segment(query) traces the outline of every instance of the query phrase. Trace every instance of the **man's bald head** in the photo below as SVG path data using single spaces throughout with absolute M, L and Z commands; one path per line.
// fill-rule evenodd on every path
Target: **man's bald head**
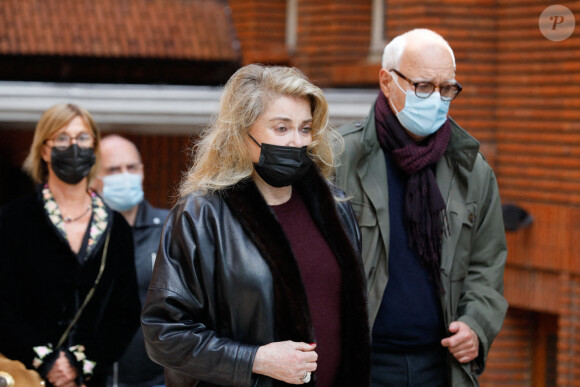
M 390 107 L 410 136 L 416 141 L 420 141 L 442 125 L 440 121 L 445 120 L 450 100 L 442 101 L 442 90 L 445 98 L 454 98 L 459 93 L 450 90 L 461 90 L 455 78 L 455 61 L 452 49 L 442 36 L 433 31 L 426 29 L 416 29 L 395 37 L 385 48 L 383 59 L 383 67 L 379 73 L 379 83 L 381 90 L 388 101 Z M 417 95 L 416 88 L 419 84 L 430 86 L 430 94 L 422 97 Z M 435 101 L 427 102 L 436 90 Z M 445 116 L 433 121 L 443 111 Z M 407 104 L 414 104 L 415 106 L 406 108 Z M 429 104 L 429 108 L 425 109 L 425 102 Z M 424 105 L 419 110 L 416 105 Z
M 129 161 L 133 163 L 141 163 L 141 158 L 140 153 L 134 143 L 127 139 L 119 135 L 112 134 L 106 136 L 102 138 L 100 143 L 101 147 L 100 151 L 101 153 L 101 158 L 105 157 L 110 158 L 119 153 L 124 154 L 128 154 L 125 158 Z
M 100 168 L 95 189 L 102 194 L 102 178 L 109 175 L 127 172 L 135 174 L 139 174 L 143 177 L 143 167 L 140 154 L 134 143 L 123 137 L 115 134 L 102 137 L 100 144 L 100 159 L 101 157 Z
M 382 65 L 385 70 L 395 69 L 399 70 L 400 61 L 406 50 L 411 50 L 415 52 L 421 52 L 430 47 L 436 46 L 444 48 L 449 54 L 451 59 L 454 72 L 456 67 L 453 51 L 447 41 L 440 34 L 428 29 L 414 29 L 396 37 L 385 46 Z

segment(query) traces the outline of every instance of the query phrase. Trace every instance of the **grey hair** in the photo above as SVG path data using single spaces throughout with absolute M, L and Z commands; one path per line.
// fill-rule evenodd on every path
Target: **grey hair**
M 399 70 L 400 60 L 405 49 L 408 39 L 415 39 L 424 43 L 428 43 L 441 44 L 448 49 L 453 61 L 453 69 L 456 70 L 456 64 L 454 54 L 448 42 L 439 34 L 429 29 L 413 29 L 394 38 L 385 47 L 383 55 L 382 66 L 385 70 L 395 69 Z

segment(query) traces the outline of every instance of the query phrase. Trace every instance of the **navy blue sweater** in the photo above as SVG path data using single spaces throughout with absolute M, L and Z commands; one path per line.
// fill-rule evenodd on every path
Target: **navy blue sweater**
M 389 154 L 385 154 L 388 178 L 389 198 L 390 241 L 388 256 L 389 279 L 373 329 L 373 347 L 378 348 L 387 348 L 393 350 L 410 350 L 428 347 L 440 342 L 443 336 L 444 328 L 441 307 L 435 284 L 429 277 L 429 271 L 421 263 L 418 255 L 410 246 L 404 222 L 404 205 L 407 177 L 391 159 Z

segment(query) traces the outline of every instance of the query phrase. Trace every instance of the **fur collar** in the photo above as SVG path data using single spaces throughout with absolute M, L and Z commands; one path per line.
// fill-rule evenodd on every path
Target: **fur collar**
M 342 226 L 344 220 L 338 215 L 336 202 L 328 184 L 319 174 L 315 167 L 311 169 L 305 178 L 293 188 L 299 190 L 313 219 L 334 253 L 341 268 L 343 285 L 342 298 L 342 328 L 343 332 L 342 349 L 343 355 L 335 386 L 365 386 L 369 385 L 370 353 L 370 337 L 368 325 L 366 303 L 366 285 L 358 253 L 351 243 L 351 239 Z M 288 340 L 308 342 L 314 342 L 314 338 L 305 289 L 290 244 L 277 220 L 256 186 L 250 179 L 224 191 L 224 197 L 232 212 L 260 251 L 270 268 L 274 281 L 275 315 L 277 340 Z

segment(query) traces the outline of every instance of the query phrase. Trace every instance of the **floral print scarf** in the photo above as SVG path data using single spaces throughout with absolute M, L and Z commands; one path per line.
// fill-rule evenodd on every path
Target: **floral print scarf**
M 108 214 L 103 201 L 93 190 L 88 190 L 92 200 L 92 214 L 89 232 L 89 236 L 87 250 L 87 254 L 89 254 L 98 241 L 100 236 L 105 232 L 108 222 Z M 67 239 L 67 235 L 64 226 L 64 220 L 60 210 L 47 184 L 43 186 L 42 193 L 44 207 L 51 221 L 64 238 Z

